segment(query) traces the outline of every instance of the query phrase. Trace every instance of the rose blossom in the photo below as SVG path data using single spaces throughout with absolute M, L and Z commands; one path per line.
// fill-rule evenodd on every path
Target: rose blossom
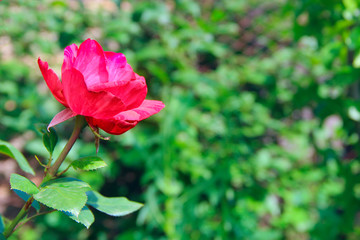
M 89 125 L 94 128 L 99 128 L 111 134 L 121 134 L 132 128 L 140 121 L 147 118 L 152 115 L 157 113 L 165 106 L 161 101 L 149 100 L 145 100 L 147 92 L 147 87 L 144 77 L 140 76 L 133 71 L 132 67 L 128 64 L 124 54 L 104 51 L 100 45 L 94 40 L 87 39 L 79 47 L 74 44 L 66 47 L 64 51 L 64 59 L 61 71 L 61 82 L 53 70 L 48 67 L 48 63 L 43 61 L 39 58 L 38 63 L 43 76 L 49 88 L 56 99 L 67 108 L 57 114 L 49 124 L 49 128 L 77 115 L 84 115 Z

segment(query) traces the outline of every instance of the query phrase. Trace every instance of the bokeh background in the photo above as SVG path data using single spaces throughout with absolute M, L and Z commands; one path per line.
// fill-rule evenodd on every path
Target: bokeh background
M 21 150 L 39 172 L 39 176 L 30 178 L 36 183 L 41 180 L 41 169 L 33 157 L 47 158 L 47 153 L 35 128 L 36 122 L 48 123 L 62 107 L 52 96 L 42 78 L 36 62 L 39 55 L 59 74 L 63 58 L 63 50 L 68 44 L 79 43 L 88 38 L 96 39 L 106 50 L 124 53 L 135 71 L 146 78 L 149 89 L 148 99 L 162 100 L 166 104 L 166 108 L 123 135 L 111 137 L 111 141 L 101 142 L 99 154 L 110 166 L 99 171 L 79 174 L 73 171 L 68 174 L 85 180 L 106 196 L 123 196 L 146 204 L 139 212 L 120 218 L 114 218 L 95 212 L 96 220 L 90 231 L 61 214 L 55 213 L 39 218 L 19 231 L 13 239 L 29 240 L 86 239 L 147 240 L 176 239 L 252 239 L 257 240 L 290 239 L 360 239 L 360 164 L 359 159 L 360 101 L 359 83 L 360 71 L 360 3 L 356 0 L 301 0 L 295 1 L 275 0 L 271 1 L 255 0 L 140 0 L 136 1 L 108 0 L 2 0 L 0 4 L 0 139 L 9 141 Z M 2 157 L 0 161 L 0 214 L 13 218 L 23 202 L 9 190 L 9 175 L 14 172 L 22 173 L 13 160 Z M 87 129 L 68 157 L 68 161 L 81 157 L 95 154 L 92 133 Z M 69 121 L 55 127 L 62 140 L 57 149 L 58 153 L 71 133 L 73 122 Z

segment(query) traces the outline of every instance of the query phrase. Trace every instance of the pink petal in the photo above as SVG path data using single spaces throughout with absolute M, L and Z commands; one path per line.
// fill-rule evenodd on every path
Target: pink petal
M 132 121 L 140 121 L 145 119 L 161 111 L 165 106 L 161 101 L 151 100 L 144 100 L 142 104 L 138 107 L 133 109 L 122 112 L 118 114 L 113 118 L 117 120 Z
M 100 120 L 89 117 L 86 117 L 86 119 L 89 124 L 90 125 L 94 127 L 98 127 L 110 134 L 117 135 L 119 135 L 131 129 L 136 126 L 138 122 L 115 121 L 109 120 Z
M 51 69 L 48 68 L 48 63 L 43 61 L 39 58 L 38 59 L 38 64 L 46 83 L 55 98 L 62 104 L 66 107 L 68 107 L 68 105 L 63 94 L 63 89 L 62 84 L 59 79 L 55 72 Z
M 96 85 L 88 90 L 99 92 L 97 91 L 106 91 L 111 93 L 121 99 L 126 106 L 126 109 L 132 109 L 138 107 L 144 100 L 147 94 L 147 88 L 145 78 L 134 73 L 134 78 L 130 79 L 131 80 L 117 81 L 109 82 Z
M 62 67 L 62 72 L 68 69 L 73 67 L 74 63 L 78 53 L 78 47 L 76 44 L 72 44 L 72 45 L 66 47 L 64 51 L 64 59 Z
M 127 63 L 125 55 L 121 53 L 107 52 L 105 52 L 106 62 L 106 67 L 109 75 L 108 82 L 115 82 L 124 84 L 128 81 L 130 81 L 133 77 L 134 79 L 134 73 L 132 67 Z
M 82 73 L 87 87 L 89 88 L 93 85 L 108 81 L 108 74 L 106 69 L 106 65 L 104 53 L 102 47 L 94 40 L 87 39 L 80 45 L 77 56 L 74 63 L 73 67 Z
M 118 98 L 110 93 L 106 92 L 94 92 L 88 91 L 87 87 L 85 83 L 83 75 L 77 70 L 73 68 L 62 73 L 62 78 L 64 90 L 64 94 L 70 108 L 76 113 L 80 115 L 89 116 L 97 118 L 110 118 L 122 111 L 126 109 L 122 101 Z
M 115 71 L 115 72 L 119 69 L 123 68 L 126 66 L 127 62 L 125 55 L 121 53 L 117 53 L 106 51 L 104 53 L 106 60 L 106 66 L 109 73 L 109 76 L 112 75 L 110 72 Z M 115 73 L 114 75 L 116 75 Z
M 55 116 L 51 121 L 48 126 L 47 128 L 49 132 L 49 128 L 54 126 L 67 120 L 77 115 L 77 114 L 73 112 L 70 108 L 66 108 L 57 114 Z
M 160 101 L 150 100 L 145 100 L 139 107 L 134 109 L 125 111 L 118 114 L 112 119 L 103 119 L 87 118 L 88 123 L 93 126 L 98 127 L 110 134 L 118 135 L 123 133 L 127 131 L 136 126 L 138 122 L 151 116 L 157 113 L 166 106 Z

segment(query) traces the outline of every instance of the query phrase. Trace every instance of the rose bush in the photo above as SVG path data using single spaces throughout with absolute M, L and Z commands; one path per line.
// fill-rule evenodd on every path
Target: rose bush
M 66 109 L 57 114 L 50 123 L 49 127 L 53 126 L 77 115 L 81 115 L 85 116 L 88 123 L 92 128 L 99 128 L 111 134 L 121 134 L 132 128 L 140 121 L 147 118 L 152 115 L 157 113 L 165 106 L 161 101 L 149 100 L 145 100 L 147 93 L 147 86 L 144 77 L 140 76 L 134 72 L 132 68 L 128 63 L 124 54 L 104 51 L 100 45 L 94 40 L 88 39 L 79 46 L 73 44 L 65 48 L 64 53 L 64 59 L 61 71 L 61 82 L 53 70 L 48 67 L 48 63 L 43 61 L 39 58 L 38 63 L 43 76 L 49 88 L 54 96 Z

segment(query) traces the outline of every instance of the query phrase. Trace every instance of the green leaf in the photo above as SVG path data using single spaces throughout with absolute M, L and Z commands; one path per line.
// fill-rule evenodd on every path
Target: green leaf
M 49 128 L 50 132 L 48 131 L 46 131 L 43 135 L 43 141 L 44 145 L 49 152 L 51 154 L 52 154 L 58 141 L 58 137 L 55 130 L 53 128 Z
M 85 194 L 87 194 L 88 198 L 87 204 L 95 208 L 100 211 L 112 216 L 123 216 L 131 213 L 139 209 L 143 206 L 143 204 L 131 201 L 124 197 L 110 197 L 110 198 L 102 196 L 100 193 L 93 191 L 89 191 Z
M 46 182 L 41 188 L 39 193 L 35 194 L 34 198 L 41 203 L 49 207 L 62 211 L 68 212 L 73 215 L 78 216 L 80 212 L 85 205 L 87 198 L 86 192 L 90 190 L 90 186 L 86 183 L 77 179 L 71 178 L 60 178 L 62 179 L 57 179 Z
M 92 224 L 95 220 L 94 216 L 90 209 L 86 206 L 83 207 L 85 208 L 83 208 L 78 216 L 73 215 L 67 212 L 64 213 L 69 216 L 72 219 L 77 222 L 82 224 L 88 229 Z
M 10 181 L 11 189 L 14 189 L 22 191 L 30 195 L 31 195 L 35 194 L 39 192 L 39 190 L 35 184 L 30 180 L 20 175 L 16 174 L 11 174 Z
M 0 240 L 7 240 L 4 236 L 4 235 L 0 233 Z
M 36 128 L 43 136 L 43 144 L 50 154 L 52 154 L 58 141 L 58 137 L 56 132 L 54 128 L 50 128 L 48 132 L 47 126 L 46 124 L 40 123 L 41 124 L 36 124 Z
M 5 227 L 1 214 L 0 216 L 0 233 L 3 233 L 5 229 Z
M 28 194 L 19 190 L 14 189 L 13 191 L 22 199 L 26 202 L 26 201 L 32 196 Z M 38 201 L 34 200 L 32 204 L 30 205 L 33 207 L 37 210 L 38 213 L 40 210 L 40 205 Z
M 107 164 L 100 158 L 96 156 L 89 156 L 91 157 L 86 157 L 73 161 L 71 165 L 72 165 L 74 169 L 78 169 L 86 171 L 93 170 L 107 166 Z
M 0 153 L 8 156 L 16 160 L 22 170 L 33 175 L 35 175 L 35 173 L 31 166 L 30 166 L 28 162 L 21 152 L 19 151 L 13 146 L 10 143 L 0 140 Z

